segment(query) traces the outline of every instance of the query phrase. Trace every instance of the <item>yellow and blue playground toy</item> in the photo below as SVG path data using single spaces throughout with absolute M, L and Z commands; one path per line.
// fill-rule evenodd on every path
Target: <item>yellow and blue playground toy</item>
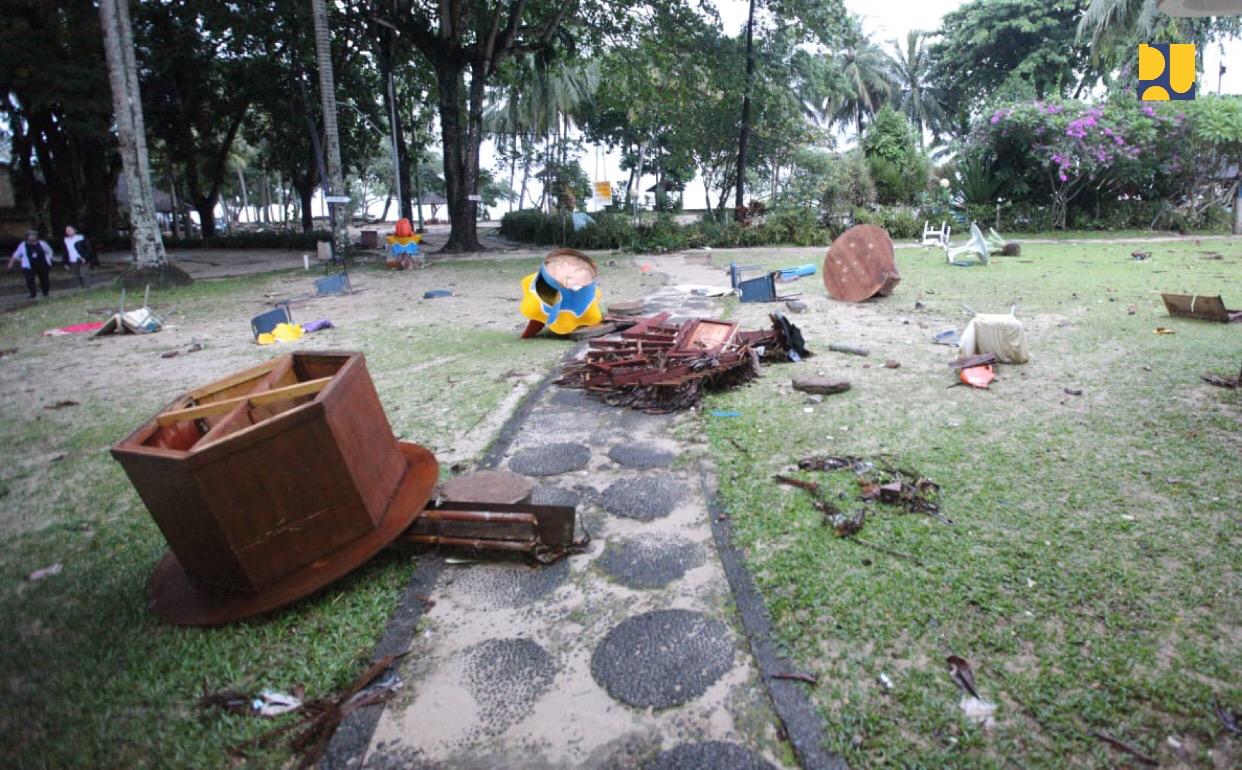
M 603 318 L 599 303 L 600 293 L 597 283 L 598 269 L 594 262 L 584 254 L 573 249 L 559 248 L 547 254 L 539 270 L 523 278 L 520 311 L 530 321 L 521 336 L 527 338 L 533 336 L 545 327 L 555 334 L 567 334 L 579 327 L 600 324 Z
M 422 235 L 413 232 L 409 218 L 400 218 L 396 224 L 394 234 L 385 237 L 391 253 L 387 262 L 388 269 L 404 269 L 412 266 L 416 260 L 421 266 L 426 265 L 419 246 L 422 240 Z

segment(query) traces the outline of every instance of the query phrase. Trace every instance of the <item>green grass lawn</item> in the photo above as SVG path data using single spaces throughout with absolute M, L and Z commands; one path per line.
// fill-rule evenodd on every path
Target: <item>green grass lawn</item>
M 218 629 L 184 629 L 165 625 L 146 610 L 145 585 L 166 544 L 109 449 L 185 386 L 145 387 L 141 362 L 166 368 L 212 356 L 221 362 L 218 377 L 281 352 L 250 345 L 245 324 L 262 292 L 300 290 L 287 274 L 199 282 L 187 288 L 157 292 L 153 296 L 186 333 L 227 318 L 225 335 L 240 334 L 243 343 L 224 349 L 212 342 L 194 357 L 162 362 L 155 350 L 126 354 L 108 374 L 116 383 L 104 392 L 78 396 L 81 406 L 52 411 L 0 405 L 0 428 L 8 461 L 0 472 L 0 506 L 5 516 L 39 521 L 6 539 L 0 553 L 0 649 L 0 765 L 7 768 L 120 767 L 218 768 L 230 765 L 228 749 L 281 723 L 249 717 L 198 713 L 195 703 L 205 689 L 286 690 L 302 684 L 310 697 L 326 695 L 350 683 L 363 667 L 414 565 L 409 549 L 391 548 L 341 582 L 285 610 L 263 618 Z M 549 339 L 519 340 L 517 305 L 518 279 L 527 264 L 509 261 L 438 264 L 410 277 L 364 272 L 369 289 L 348 301 L 376 316 L 312 338 L 315 346 L 363 351 L 396 434 L 445 452 L 459 447 L 462 436 L 494 413 L 522 380 L 548 372 L 568 348 L 566 343 Z M 104 288 L 80 294 L 67 294 L 24 310 L 0 315 L 0 349 L 18 348 L 0 360 L 0 379 L 11 394 L 26 386 L 78 375 L 53 358 L 66 344 L 98 364 L 120 348 L 106 342 L 48 341 L 38 331 L 90 318 L 89 309 L 116 303 L 116 290 Z M 454 286 L 457 295 L 474 298 L 457 306 L 409 301 L 386 293 L 402 279 L 407 287 Z M 611 298 L 638 292 L 638 272 L 627 267 L 601 270 Z M 288 756 L 280 749 L 251 756 L 252 766 L 280 766 Z M 32 584 L 26 574 L 57 562 L 63 573 Z M 478 312 L 469 320 L 440 308 L 468 306 Z M 63 452 L 63 460 L 25 462 Z
M 1143 245 L 1154 257 L 1132 261 L 1128 245 L 1026 245 L 1018 258 L 998 258 L 990 268 L 950 268 L 933 252 L 898 251 L 902 281 L 893 296 L 864 307 L 831 303 L 824 318 L 797 316 L 817 357 L 787 368 L 769 367 L 757 384 L 710 398 L 704 419 L 720 477 L 722 501 L 785 647 L 798 666 L 820 675 L 811 695 L 821 711 L 830 745 L 855 767 L 1110 767 L 1139 765 L 1092 735 L 1104 730 L 1170 765 L 1237 767 L 1239 739 L 1228 737 L 1213 712 L 1213 697 L 1242 710 L 1239 573 L 1242 562 L 1242 393 L 1209 387 L 1198 379 L 1206 369 L 1235 375 L 1242 364 L 1242 326 L 1168 318 L 1156 290 L 1223 294 L 1232 307 L 1242 305 L 1242 240 Z M 940 483 L 951 525 L 879 506 L 870 512 L 859 542 L 836 538 L 804 492 L 774 484 L 772 475 L 813 454 L 887 455 Z M 933 331 L 964 323 L 958 302 L 992 313 L 1018 302 L 1034 358 L 1025 366 L 1001 366 L 990 391 L 949 386 L 951 349 L 929 344 Z M 998 706 L 995 728 L 985 730 L 965 720 L 944 660 L 951 653 L 972 663 L 980 695 Z M 805 399 L 782 389 L 791 373 L 819 370 L 849 378 L 855 386 L 807 412 Z M 827 352 L 827 342 L 843 337 L 835 320 L 866 311 L 870 326 L 846 338 L 873 347 L 869 360 Z M 852 479 L 794 470 L 793 475 L 828 483 L 846 508 L 858 505 Z M 794 286 L 815 296 L 823 293 L 818 277 Z M 740 419 L 712 418 L 710 409 L 741 411 Z M 881 368 L 887 357 L 903 362 L 899 370 Z M 891 692 L 876 682 L 882 672 L 894 683 Z M 1157 336 L 1157 325 L 1177 333 Z

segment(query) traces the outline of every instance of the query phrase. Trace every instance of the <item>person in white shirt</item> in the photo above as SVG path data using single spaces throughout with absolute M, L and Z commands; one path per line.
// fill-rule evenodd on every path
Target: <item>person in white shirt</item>
M 86 239 L 72 226 L 66 226 L 64 241 L 66 256 L 66 270 L 72 270 L 81 289 L 87 287 L 87 282 L 83 272 L 83 266 L 87 256 L 79 251 L 79 245 Z M 86 252 L 86 247 L 81 250 Z
M 50 288 L 49 270 L 53 259 L 53 250 L 47 242 L 40 239 L 38 230 L 27 230 L 26 240 L 15 249 L 8 264 L 10 270 L 20 261 L 29 293 L 30 298 L 36 298 L 36 276 L 44 298 L 48 296 Z

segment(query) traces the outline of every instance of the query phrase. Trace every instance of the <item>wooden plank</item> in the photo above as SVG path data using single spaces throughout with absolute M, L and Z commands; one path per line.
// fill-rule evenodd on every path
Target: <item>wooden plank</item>
M 157 416 L 158 425 L 164 426 L 182 421 L 193 420 L 212 415 L 225 413 L 242 403 L 258 405 L 291 399 L 320 392 L 332 381 L 332 377 L 324 377 L 259 393 L 163 413 Z
M 278 364 L 287 359 L 291 361 L 291 355 L 273 359 L 265 363 L 230 376 L 226 378 L 188 392 L 187 396 L 195 400 L 200 400 L 204 397 L 212 394 L 244 383 L 249 380 L 255 380 L 273 370 Z

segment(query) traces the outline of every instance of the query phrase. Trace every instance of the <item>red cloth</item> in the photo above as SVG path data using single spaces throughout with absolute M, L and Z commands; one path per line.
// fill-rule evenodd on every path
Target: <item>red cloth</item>
M 45 336 L 86 333 L 93 332 L 103 327 L 105 322 L 89 322 L 74 324 L 53 329 L 44 332 Z

